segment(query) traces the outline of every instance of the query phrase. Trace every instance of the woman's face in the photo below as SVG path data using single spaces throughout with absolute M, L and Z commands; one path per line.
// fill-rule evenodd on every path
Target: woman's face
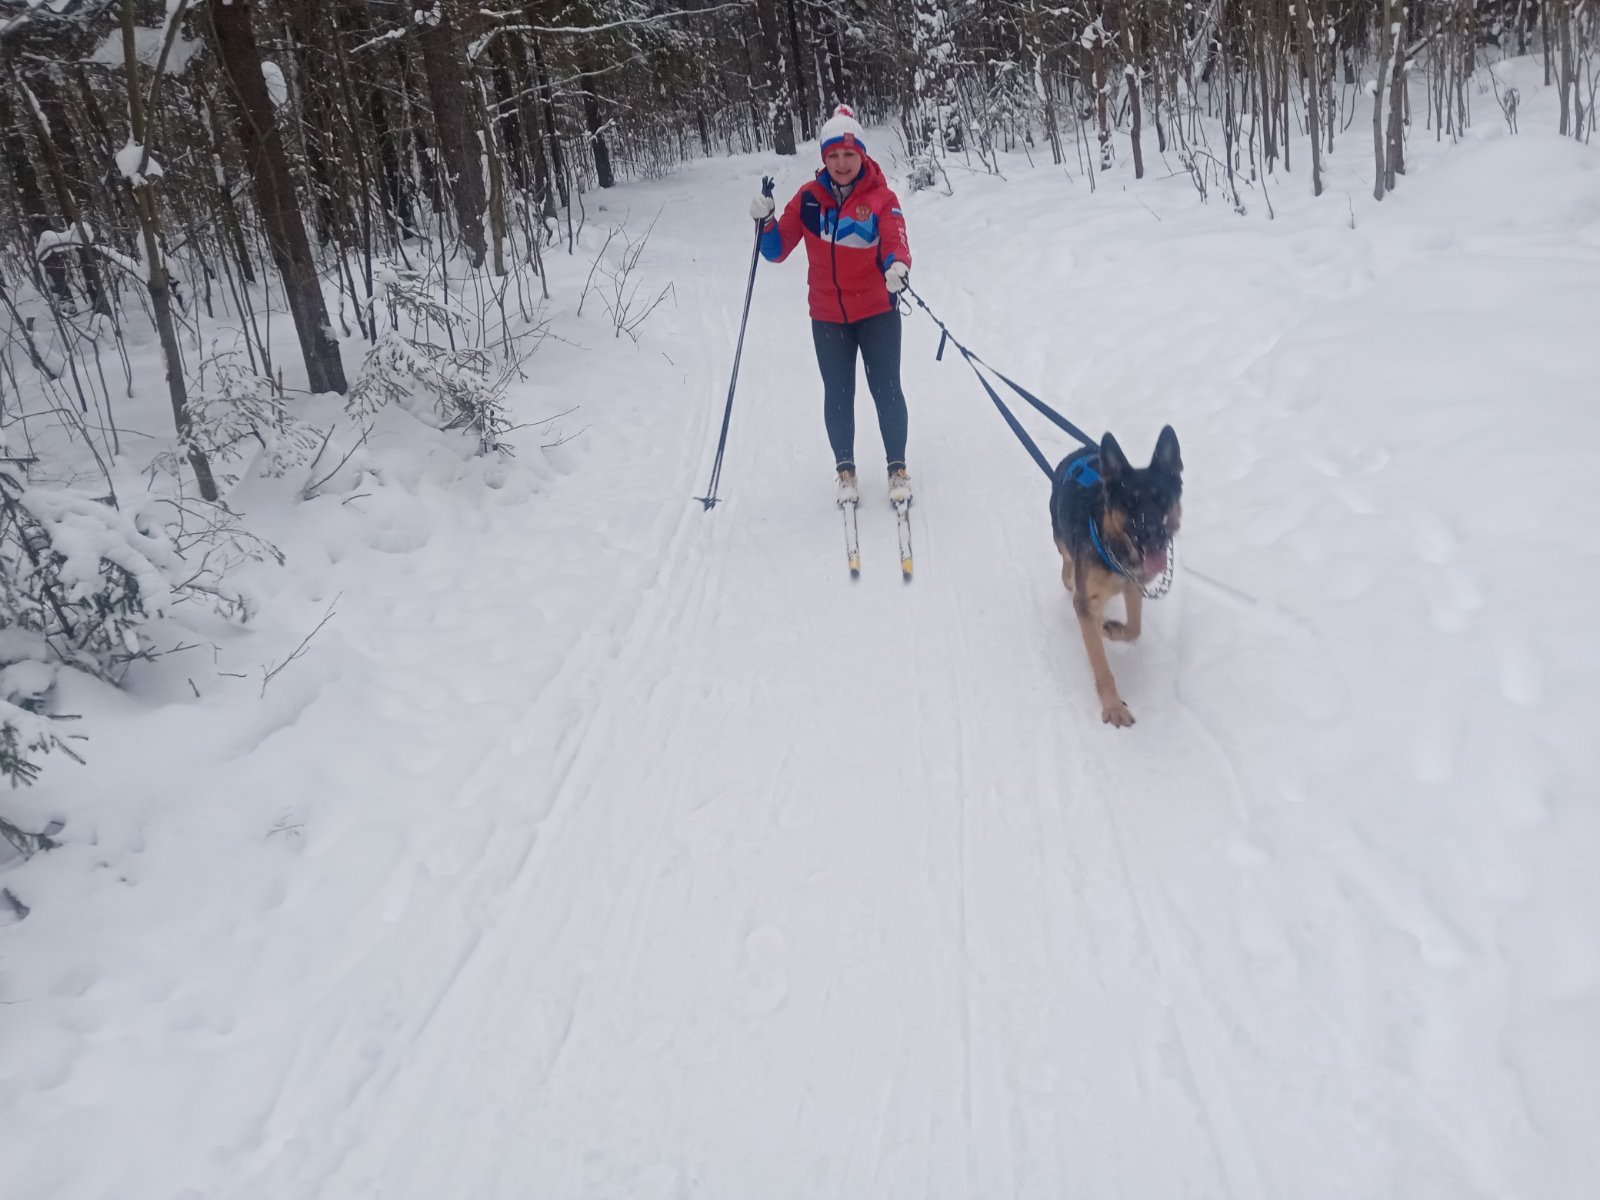
M 824 157 L 825 165 L 832 180 L 839 185 L 847 184 L 855 178 L 861 169 L 861 157 L 858 151 L 853 147 L 841 145 L 831 148 Z

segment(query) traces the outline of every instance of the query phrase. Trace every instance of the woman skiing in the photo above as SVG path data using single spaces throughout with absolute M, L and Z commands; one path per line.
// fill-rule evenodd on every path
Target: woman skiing
M 804 238 L 809 262 L 809 294 L 814 344 L 824 386 L 824 418 L 838 473 L 838 503 L 858 502 L 854 456 L 856 360 L 859 349 L 876 409 L 887 460 L 890 499 L 897 503 L 911 500 L 911 487 L 905 464 L 907 409 L 900 382 L 901 320 L 895 296 L 905 287 L 911 263 L 902 211 L 879 166 L 867 154 L 862 129 L 849 108 L 841 104 L 821 129 L 820 146 L 824 168 L 794 196 L 778 219 L 773 198 L 759 195 L 751 205 L 751 216 L 762 224 L 760 251 L 769 261 L 782 262 Z

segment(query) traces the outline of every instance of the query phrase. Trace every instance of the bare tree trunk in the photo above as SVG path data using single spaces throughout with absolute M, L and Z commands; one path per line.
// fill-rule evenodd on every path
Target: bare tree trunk
M 1571 133 L 1582 137 L 1581 98 L 1573 53 L 1572 0 L 1546 0 L 1553 8 L 1558 52 L 1557 79 L 1559 94 L 1559 132 L 1563 137 Z M 1577 105 L 1572 104 L 1575 97 L 1578 101 Z M 1577 111 L 1575 120 L 1574 107 Z
M 1168 150 L 1166 125 L 1162 118 L 1163 99 L 1162 84 L 1162 65 L 1156 55 L 1150 55 L 1149 59 L 1153 68 L 1149 76 L 1151 90 L 1150 99 L 1151 112 L 1156 134 L 1159 154 L 1163 154 Z
M 1382 0 L 1382 22 L 1378 38 L 1378 60 L 1374 80 L 1372 125 L 1375 161 L 1374 199 L 1381 200 L 1390 185 L 1386 169 L 1384 117 L 1385 81 L 1390 59 L 1390 49 L 1394 39 L 1389 28 L 1395 19 L 1393 12 L 1393 0 Z
M 615 181 L 609 148 L 603 133 L 604 126 L 595 89 L 598 75 L 598 65 L 593 58 L 593 52 L 586 47 L 585 52 L 586 75 L 582 80 L 584 114 L 596 169 L 597 182 L 601 188 L 613 188 Z
M 791 101 L 775 0 L 757 0 L 755 5 L 760 32 L 759 47 L 763 86 L 762 91 L 766 106 L 766 124 L 770 128 L 774 149 L 780 155 L 792 155 L 796 153 Z
M 225 175 L 223 137 L 220 119 L 214 106 L 207 102 L 205 106 L 206 124 L 211 141 L 211 152 L 215 178 L 213 206 L 221 221 L 224 235 L 243 280 L 249 283 L 256 282 L 253 260 L 243 234 L 243 228 Z
M 453 0 L 413 0 L 413 22 L 421 52 L 441 155 L 449 176 L 448 187 L 454 202 L 459 235 L 468 252 L 470 266 L 482 266 L 486 252 L 483 220 L 486 206 L 479 142 L 475 127 L 476 104 L 471 92 L 465 55 L 452 14 Z
M 1271 174 L 1278 153 L 1274 125 L 1275 105 L 1271 96 L 1271 85 L 1274 75 L 1268 57 L 1268 25 L 1265 18 L 1260 18 L 1254 30 L 1256 49 L 1254 54 L 1257 98 L 1254 115 L 1261 134 L 1264 173 Z
M 1334 149 L 1335 132 L 1339 124 L 1340 104 L 1335 88 L 1336 69 L 1337 63 L 1335 54 L 1330 50 L 1321 82 L 1322 90 L 1319 94 L 1323 104 L 1323 125 L 1326 136 L 1325 152 L 1331 156 Z M 1319 37 L 1326 33 L 1331 27 L 1324 13 L 1324 18 L 1318 30 Z M 1324 51 L 1319 50 L 1319 62 Z
M 1396 34 L 1391 71 L 1386 157 L 1386 187 L 1392 191 L 1396 183 L 1396 177 L 1405 173 L 1404 154 L 1404 123 L 1406 111 L 1406 69 L 1407 63 L 1404 47 Z
M 527 135 L 525 131 L 528 113 L 523 87 L 519 85 L 510 54 L 511 39 L 496 38 L 493 47 L 494 60 L 491 75 L 494 87 L 494 106 L 500 115 L 495 119 L 496 137 L 510 173 L 512 186 L 523 192 L 534 193 L 535 184 L 530 172 L 530 160 L 527 150 Z
M 151 148 L 146 105 L 136 44 L 133 0 L 121 0 L 121 22 L 129 118 L 133 144 L 144 148 L 137 163 L 127 163 L 125 171 L 141 233 L 147 272 L 146 283 L 165 365 L 165 373 L 177 436 L 185 449 L 202 498 L 212 503 L 220 497 L 206 455 L 194 439 L 176 323 L 172 314 L 169 284 L 160 241 L 159 217 L 155 197 L 157 173 L 150 168 Z M 152 89 L 160 83 L 159 71 Z M 169 19 L 176 21 L 181 13 Z
M 802 0 L 785 0 L 793 75 L 793 80 L 800 120 L 802 141 L 810 141 L 816 135 L 810 89 L 804 66 L 806 59 L 797 9 Z
M 1543 0 L 1539 5 L 1539 19 L 1543 52 L 1543 80 L 1544 86 L 1548 87 L 1552 84 L 1553 66 L 1549 14 L 1551 0 Z
M 497 277 L 504 277 L 507 273 L 504 252 L 507 229 L 505 198 L 506 194 L 503 143 L 497 135 L 497 127 L 503 127 L 491 117 L 491 107 L 485 84 L 480 76 L 476 90 L 479 104 L 479 126 L 484 132 L 487 169 L 489 178 L 489 190 L 487 205 L 490 239 L 489 251 L 492 273 Z
M 554 201 L 548 161 L 538 113 L 534 102 L 537 94 L 523 39 L 503 41 L 502 48 L 511 64 L 517 96 L 522 149 L 531 166 L 533 175 L 533 196 L 543 211 L 554 211 Z
M 1291 111 L 1292 107 L 1289 77 L 1293 55 L 1286 35 L 1283 46 L 1278 68 L 1280 113 L 1279 117 L 1281 146 L 1285 173 L 1292 172 L 1291 149 L 1293 138 L 1291 132 Z
M 1236 214 L 1245 215 L 1246 208 L 1239 194 L 1236 175 L 1240 126 L 1232 85 L 1234 80 L 1234 56 L 1229 53 L 1226 32 L 1219 28 L 1218 43 L 1224 105 L 1223 121 L 1225 154 L 1224 171 L 1232 206 Z
M 697 104 L 695 110 L 695 119 L 703 156 L 710 157 L 713 152 L 713 147 L 710 126 L 703 105 Z
M 530 37 L 539 91 L 540 101 L 544 114 L 552 174 L 555 181 L 561 208 L 570 208 L 570 194 L 563 162 L 552 87 L 540 42 L 536 37 Z M 533 16 L 531 4 L 528 11 Z
M 1104 29 L 1097 19 L 1087 32 L 1085 40 L 1090 43 L 1086 50 L 1095 98 L 1095 116 L 1100 154 L 1100 171 L 1105 172 L 1110 170 L 1113 162 L 1109 117 L 1109 87 Z
M 1311 144 L 1313 195 L 1320 196 L 1323 190 L 1321 136 L 1323 71 L 1321 40 L 1319 36 L 1319 12 L 1306 13 L 1304 27 L 1297 30 L 1300 41 L 1300 72 L 1306 104 L 1307 130 Z
M 330 328 L 326 306 L 273 107 L 267 88 L 253 29 L 251 0 L 210 0 L 209 11 L 216 52 L 228 84 L 228 94 L 270 252 L 281 277 L 295 325 L 312 392 L 346 392 L 347 385 L 337 343 Z
M 1121 15 L 1127 59 L 1126 76 L 1130 105 L 1130 128 L 1131 146 L 1136 180 L 1144 177 L 1141 134 L 1142 128 L 1142 99 L 1140 77 L 1141 61 L 1135 46 L 1133 2 L 1124 0 Z
M 1042 59 L 1035 47 L 1033 62 L 1035 89 L 1043 105 L 1046 134 L 1051 147 L 1054 165 L 1061 165 L 1064 158 L 1058 109 L 1053 88 L 1044 76 Z

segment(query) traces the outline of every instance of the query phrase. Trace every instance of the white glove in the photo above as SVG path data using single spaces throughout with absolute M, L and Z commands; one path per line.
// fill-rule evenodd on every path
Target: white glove
M 750 207 L 750 216 L 754 221 L 764 222 L 775 214 L 775 200 L 771 196 L 759 195 L 752 200 Z
M 885 278 L 887 290 L 891 295 L 897 294 L 906 287 L 910 268 L 903 262 L 894 262 L 885 270 Z

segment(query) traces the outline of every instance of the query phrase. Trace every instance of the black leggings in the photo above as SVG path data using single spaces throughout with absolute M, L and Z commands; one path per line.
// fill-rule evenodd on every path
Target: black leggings
M 908 423 L 906 402 L 900 385 L 901 319 L 899 311 L 893 310 L 848 324 L 812 320 L 815 349 L 825 389 L 824 417 L 837 468 L 854 467 L 853 447 L 855 428 L 854 404 L 858 347 L 876 408 L 889 469 L 903 467 Z

